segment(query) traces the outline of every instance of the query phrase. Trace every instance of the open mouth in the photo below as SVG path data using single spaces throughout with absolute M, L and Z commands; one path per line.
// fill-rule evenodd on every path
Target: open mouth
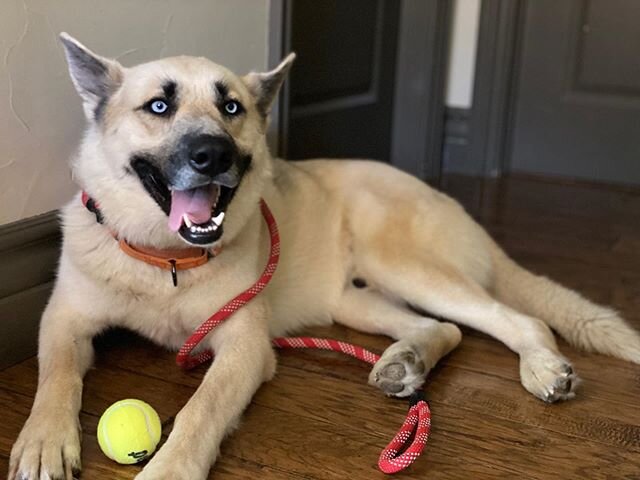
M 169 216 L 169 227 L 172 231 L 177 232 L 189 243 L 201 245 L 210 244 L 218 240 L 222 236 L 225 212 L 234 189 L 211 183 L 207 185 L 187 190 L 171 190 L 171 206 Z
M 186 242 L 196 245 L 206 245 L 215 243 L 222 235 L 225 212 L 237 187 L 228 187 L 215 182 L 185 190 L 171 189 L 159 169 L 143 158 L 135 158 L 131 164 L 148 193 L 168 216 L 168 225 L 170 230 L 179 234 Z

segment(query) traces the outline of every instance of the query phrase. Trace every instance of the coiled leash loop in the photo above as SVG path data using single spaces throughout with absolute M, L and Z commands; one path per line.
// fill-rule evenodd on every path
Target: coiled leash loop
M 424 393 L 420 390 L 413 393 L 410 397 L 410 408 L 405 421 L 393 439 L 384 449 L 381 453 L 378 462 L 378 466 L 381 471 L 387 474 L 391 474 L 396 473 L 410 466 L 420 455 L 425 447 L 430 434 L 431 420 L 431 413 L 429 405 L 424 397 Z M 407 443 L 413 438 L 412 442 L 407 447 Z
M 189 369 L 213 359 L 213 351 L 207 350 L 195 355 L 190 355 L 204 337 L 241 307 L 245 305 L 263 290 L 272 278 L 278 263 L 280 252 L 280 239 L 275 219 L 265 201 L 261 199 L 260 208 L 269 230 L 271 243 L 270 255 L 266 267 L 256 283 L 226 304 L 217 312 L 200 325 L 179 350 L 176 361 L 181 368 Z M 429 437 L 431 420 L 430 408 L 421 391 L 410 396 L 410 408 L 405 421 L 393 439 L 380 454 L 378 466 L 381 471 L 387 474 L 397 473 L 412 464 L 422 452 Z M 279 348 L 311 348 L 338 351 L 374 365 L 379 360 L 380 356 L 359 346 L 331 339 L 304 337 L 282 337 L 273 339 L 273 345 Z

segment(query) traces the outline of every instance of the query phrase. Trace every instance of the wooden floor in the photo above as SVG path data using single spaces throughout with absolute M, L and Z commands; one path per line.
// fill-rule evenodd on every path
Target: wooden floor
M 433 431 L 426 452 L 412 468 L 395 478 L 446 479 L 579 479 L 640 479 L 640 366 L 600 356 L 579 353 L 561 341 L 561 350 L 570 357 L 584 381 L 575 400 L 549 406 L 535 399 L 519 385 L 517 357 L 498 342 L 467 329 L 462 344 L 429 375 L 426 391 L 433 410 Z M 276 379 L 259 390 L 239 429 L 223 444 L 221 456 L 210 477 L 218 479 L 380 479 L 385 476 L 376 470 L 377 455 L 404 419 L 406 402 L 388 399 L 366 384 L 367 366 L 330 352 L 280 352 L 280 365 Z M 460 198 L 514 257 L 538 273 L 543 273 L 581 291 L 596 301 L 614 305 L 635 325 L 640 328 L 640 192 L 607 189 L 603 187 L 549 183 L 528 179 L 513 179 L 481 185 L 468 179 L 453 177 L 443 182 L 443 187 Z M 194 391 L 203 374 L 203 369 L 185 374 L 175 366 L 173 356 L 127 333 L 115 332 L 98 341 L 97 366 L 87 375 L 81 419 L 84 429 L 83 449 L 84 479 L 132 479 L 140 467 L 121 467 L 106 459 L 98 450 L 95 434 L 98 417 L 111 402 L 130 397 L 144 399 L 158 410 L 166 433 L 170 432 L 173 418 Z M 9 450 L 28 414 L 36 386 L 36 359 L 32 359 L 0 372 L 0 472 L 6 471 Z M 390 340 L 363 335 L 338 327 L 313 332 L 345 339 L 382 351 Z

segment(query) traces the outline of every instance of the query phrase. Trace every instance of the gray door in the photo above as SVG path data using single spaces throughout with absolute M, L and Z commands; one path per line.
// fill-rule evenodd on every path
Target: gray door
M 399 0 L 290 0 L 290 46 L 299 55 L 292 70 L 289 88 L 289 110 L 285 152 L 286 158 L 295 159 L 315 157 L 364 157 L 388 161 L 390 154 L 396 47 L 398 32 Z
M 524 27 L 515 102 L 515 121 L 511 156 L 508 167 L 511 171 L 562 176 L 601 181 L 640 184 L 640 0 L 535 0 L 524 3 Z

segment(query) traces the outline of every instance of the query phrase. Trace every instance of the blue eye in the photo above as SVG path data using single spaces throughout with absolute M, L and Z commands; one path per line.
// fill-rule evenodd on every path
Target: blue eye
M 236 101 L 231 100 L 226 103 L 225 102 L 224 108 L 225 112 L 230 115 L 235 115 L 239 113 L 240 111 L 240 104 Z
M 169 108 L 166 102 L 162 100 L 155 100 L 150 104 L 150 108 L 151 112 L 156 114 L 161 115 L 167 112 L 168 108 Z

